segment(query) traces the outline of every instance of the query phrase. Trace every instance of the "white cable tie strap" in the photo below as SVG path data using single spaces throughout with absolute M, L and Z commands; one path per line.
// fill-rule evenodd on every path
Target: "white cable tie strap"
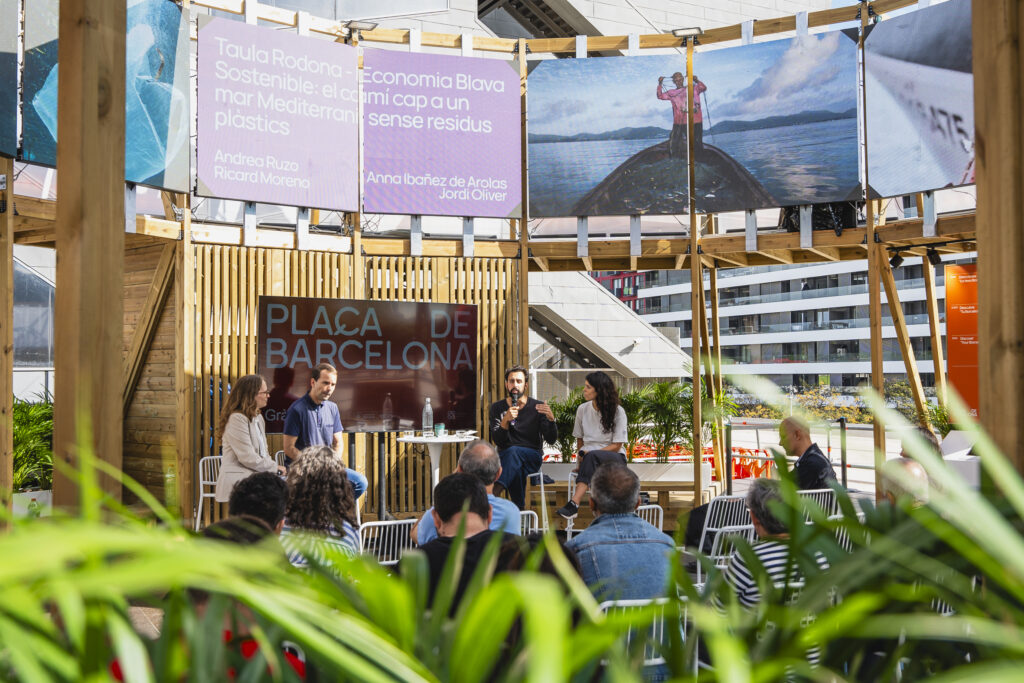
M 748 20 L 741 23 L 741 41 L 743 45 L 750 45 L 753 41 L 754 20 Z

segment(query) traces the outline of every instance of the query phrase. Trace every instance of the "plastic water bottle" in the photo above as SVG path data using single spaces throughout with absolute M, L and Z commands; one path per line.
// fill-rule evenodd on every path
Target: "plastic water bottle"
M 383 403 L 382 414 L 383 430 L 388 431 L 393 430 L 393 405 L 390 393 L 387 393 L 386 397 Z
M 27 507 L 27 514 L 29 518 L 38 518 L 41 516 L 42 508 L 41 504 L 37 500 L 36 498 L 32 498 L 29 503 Z
M 425 436 L 433 433 L 434 424 L 433 411 L 431 404 L 431 399 L 428 397 L 422 413 L 422 429 Z

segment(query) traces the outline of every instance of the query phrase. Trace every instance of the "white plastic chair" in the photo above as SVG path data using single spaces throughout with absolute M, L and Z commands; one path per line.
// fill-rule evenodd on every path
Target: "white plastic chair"
M 660 505 L 656 504 L 640 505 L 635 512 L 640 518 L 656 527 L 659 531 L 663 531 L 664 511 Z
M 524 536 L 539 530 L 539 519 L 537 513 L 531 510 L 527 510 L 525 511 L 520 511 L 521 527 L 521 534 Z
M 730 496 L 718 496 L 710 501 L 697 551 L 703 552 L 706 540 L 713 540 L 717 532 L 726 527 L 748 526 L 750 522 L 750 516 L 746 505 L 745 496 L 737 495 Z M 702 567 L 698 561 L 697 568 L 697 582 L 701 583 Z
M 669 598 L 651 599 L 612 600 L 603 602 L 599 605 L 599 609 L 606 614 L 621 613 L 640 610 L 654 605 L 661 606 L 646 632 L 630 629 L 625 636 L 625 643 L 627 650 L 635 638 L 644 637 L 644 656 L 643 663 L 645 667 L 665 664 L 663 652 L 669 643 L 666 633 L 666 626 L 665 605 L 669 604 Z M 673 614 L 669 623 L 680 629 L 680 636 L 685 643 L 686 634 L 684 626 L 687 621 L 687 607 L 685 598 L 681 596 L 682 608 L 682 613 L 677 620 Z
M 717 530 L 713 538 L 711 551 L 709 556 L 717 568 L 723 569 L 728 565 L 729 559 L 734 553 L 736 549 L 736 540 L 741 538 L 752 544 L 757 536 L 753 524 L 726 526 Z
M 798 493 L 801 497 L 812 500 L 823 510 L 826 516 L 835 515 L 838 511 L 838 504 L 834 489 L 827 488 L 825 489 L 799 490 Z
M 212 503 L 215 497 L 215 488 L 221 466 L 222 456 L 207 456 L 200 459 L 198 468 L 199 472 L 199 498 L 196 509 L 194 529 L 199 531 L 203 515 L 204 502 L 208 497 Z
M 544 474 L 542 470 L 528 475 L 528 479 L 533 480 L 535 477 L 540 489 L 541 499 L 541 516 L 540 520 L 541 524 L 538 530 L 547 533 L 549 526 L 548 512 L 546 498 L 546 488 L 544 480 Z
M 366 554 L 372 554 L 382 566 L 391 566 L 397 564 L 405 550 L 415 548 L 411 535 L 412 528 L 419 522 L 416 518 L 411 519 L 369 522 L 360 526 L 359 532 L 361 551 Z
M 274 455 L 275 463 L 279 466 L 285 466 L 286 462 L 285 463 L 286 455 L 284 450 L 278 450 Z

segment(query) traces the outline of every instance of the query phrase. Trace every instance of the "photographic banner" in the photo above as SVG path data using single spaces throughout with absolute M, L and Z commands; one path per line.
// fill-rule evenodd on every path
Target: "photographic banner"
M 18 64 L 19 0 L 0 0 L 0 156 L 15 157 L 17 150 Z
M 685 128 L 685 89 L 680 101 L 678 81 L 682 81 L 686 63 L 681 55 L 543 60 L 531 63 L 528 84 L 529 135 L 528 140 L 530 217 L 650 214 L 672 215 L 688 213 L 686 139 L 680 137 L 680 124 Z
M 200 17 L 198 48 L 198 86 L 197 195 L 346 211 L 358 211 L 358 92 L 356 47 L 215 17 Z
M 520 80 L 518 63 L 500 60 L 367 49 L 363 52 L 364 150 L 364 208 L 365 212 L 502 218 L 521 216 L 521 147 Z
M 971 0 L 950 0 L 944 3 L 898 16 L 873 26 L 865 41 L 868 179 L 871 197 L 889 197 L 974 183 L 974 132 Z
M 702 212 L 720 212 L 859 199 L 857 36 L 840 31 L 695 53 L 694 76 L 702 87 L 700 108 L 695 107 L 695 182 L 697 209 Z
M 478 361 L 477 354 L 477 309 L 475 305 L 266 296 L 258 297 L 257 367 L 271 391 L 264 413 L 268 433 L 281 433 L 287 408 L 310 389 L 311 369 L 322 362 L 331 364 L 339 371 L 337 387 L 330 399 L 338 405 L 345 431 L 364 432 L 419 429 L 426 399 L 430 397 L 435 421 L 455 429 L 475 429 Z
M 946 265 L 944 278 L 946 313 L 947 363 L 949 381 L 966 404 L 971 415 L 977 419 L 979 406 L 978 363 L 978 319 L 977 264 Z
M 125 179 L 131 182 L 179 192 L 189 191 L 189 44 L 188 23 L 178 5 L 168 0 L 127 0 L 126 70 L 126 116 Z M 26 161 L 51 166 L 56 166 L 58 67 L 57 29 L 59 17 L 59 3 L 55 0 L 26 2 L 23 128 L 23 156 Z

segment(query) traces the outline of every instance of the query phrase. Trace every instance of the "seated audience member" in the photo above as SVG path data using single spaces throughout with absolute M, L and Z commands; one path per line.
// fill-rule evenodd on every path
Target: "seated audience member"
M 804 490 L 827 489 L 837 478 L 831 462 L 811 439 L 809 424 L 802 417 L 790 416 L 782 421 L 779 426 L 780 444 L 788 456 L 798 458 L 793 468 L 792 473 L 799 489 Z M 685 541 L 687 547 L 698 548 L 707 516 L 708 504 L 704 504 L 693 509 L 688 517 Z M 705 538 L 705 547 L 700 549 L 707 554 L 711 551 L 712 538 Z
M 914 508 L 928 503 L 929 489 L 929 478 L 922 465 L 913 459 L 906 457 L 899 457 L 885 462 L 881 470 L 882 493 L 891 505 L 895 505 L 899 502 L 906 501 Z
M 455 473 L 442 479 L 434 489 L 435 505 L 431 513 L 439 537 L 421 546 L 420 550 L 426 555 L 430 572 L 429 603 L 433 603 L 435 593 L 461 524 L 465 525 L 465 552 L 462 569 L 452 603 L 452 611 L 458 605 L 489 541 L 497 534 L 502 537 L 499 543 L 512 539 L 513 535 L 489 529 L 492 514 L 484 486 L 477 477 L 461 473 Z M 463 514 L 463 508 L 468 502 L 468 510 Z
M 671 538 L 634 514 L 639 502 L 639 477 L 625 465 L 613 463 L 603 465 L 597 469 L 590 483 L 590 505 L 595 517 L 590 526 L 565 544 L 578 556 L 585 582 L 599 600 L 656 598 L 665 595 L 675 544 Z
M 784 522 L 777 518 L 768 506 L 774 501 L 781 503 L 780 482 L 776 480 L 756 479 L 747 494 L 746 501 L 755 531 L 759 539 L 753 546 L 754 553 L 764 568 L 769 580 L 775 583 L 782 583 L 802 580 L 797 563 L 790 559 L 788 540 L 789 532 Z M 740 553 L 734 553 L 730 558 L 725 573 L 725 581 L 733 588 L 740 604 L 746 607 L 754 607 L 762 598 L 757 581 Z M 818 554 L 815 559 L 822 570 L 829 566 L 824 556 Z
M 526 569 L 529 559 L 545 541 L 545 534 L 540 532 L 533 532 L 525 536 L 518 536 L 505 542 L 499 551 L 498 568 L 507 572 L 514 572 Z M 582 577 L 582 569 L 577 556 L 563 543 L 555 541 L 555 546 L 578 576 Z M 535 571 L 554 576 L 560 576 L 550 555 L 545 551 Z
M 221 540 L 240 545 L 256 545 L 266 538 L 276 533 L 263 518 L 252 515 L 238 514 L 206 526 L 201 533 L 203 537 L 216 540 Z
M 312 446 L 302 451 L 300 456 L 288 469 L 287 479 L 289 498 L 281 539 L 291 563 L 299 567 L 308 566 L 310 558 L 324 562 L 324 548 L 331 547 L 353 554 L 359 553 L 359 543 L 355 497 L 344 466 L 331 448 L 326 446 Z M 314 536 L 316 541 L 311 545 L 297 538 L 303 534 Z
M 476 477 L 484 486 L 493 512 L 489 529 L 519 535 L 521 530 L 520 512 L 516 504 L 493 495 L 493 488 L 502 471 L 498 453 L 491 444 L 483 440 L 475 440 L 468 445 L 460 455 L 456 471 Z M 428 543 L 438 536 L 433 517 L 433 508 L 429 508 L 412 532 L 413 541 L 421 545 Z
M 280 535 L 288 502 L 288 487 L 284 480 L 275 473 L 265 472 L 251 475 L 235 484 L 229 499 L 228 509 L 230 517 L 243 516 L 250 516 L 260 518 L 272 529 L 275 534 Z

